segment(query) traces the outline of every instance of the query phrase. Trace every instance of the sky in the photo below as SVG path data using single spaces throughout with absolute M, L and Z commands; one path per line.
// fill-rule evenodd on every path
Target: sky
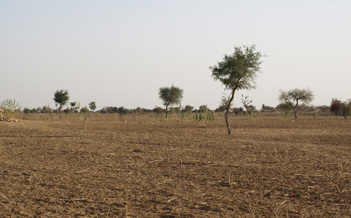
M 264 54 L 256 82 L 257 89 L 236 91 L 234 107 L 241 107 L 241 95 L 248 96 L 254 106 L 260 110 L 262 104 L 275 107 L 278 103 L 279 91 L 285 91 L 296 88 L 309 88 L 314 94 L 312 105 L 329 105 L 333 97 L 345 101 L 351 98 L 351 68 L 350 64 L 351 48 L 351 1 L 347 0 L 297 0 L 293 1 L 271 0 L 155 0 L 142 1 L 102 0 L 30 0 L 0 0 L 0 101 L 7 99 L 16 99 L 22 107 L 35 108 L 49 105 L 55 109 L 54 94 L 56 90 L 69 90 L 70 102 L 77 101 L 84 107 L 94 100 L 98 109 L 109 106 L 132 108 L 141 107 L 152 109 L 156 106 L 163 106 L 158 94 L 160 87 L 176 86 L 184 90 L 182 106 L 191 105 L 197 108 L 201 105 L 207 105 L 211 109 L 218 108 L 223 95 L 229 94 L 221 83 L 213 79 L 210 67 L 223 60 L 224 54 L 231 55 L 234 51 L 234 46 L 248 46 L 255 45 L 257 50 Z

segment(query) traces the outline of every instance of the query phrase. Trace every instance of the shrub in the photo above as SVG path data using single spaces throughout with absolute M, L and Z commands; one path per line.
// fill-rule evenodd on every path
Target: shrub
M 337 115 L 338 117 L 338 115 L 342 110 L 342 105 L 341 101 L 335 98 L 335 100 L 333 97 L 330 107 L 330 111 L 334 113 L 336 117 Z
M 213 113 L 197 113 L 193 115 L 193 119 L 196 121 L 202 122 L 202 126 L 205 126 L 205 123 L 209 121 L 213 121 L 215 117 Z
M 4 117 L 7 118 L 13 118 L 14 114 L 17 112 L 21 112 L 21 107 L 16 100 L 6 99 L 7 100 L 3 100 L 1 104 L 1 108 L 3 109 L 4 113 Z
M 341 107 L 342 113 L 342 114 L 345 120 L 347 120 L 347 117 L 351 109 L 351 102 L 343 102 L 342 105 L 342 109 Z

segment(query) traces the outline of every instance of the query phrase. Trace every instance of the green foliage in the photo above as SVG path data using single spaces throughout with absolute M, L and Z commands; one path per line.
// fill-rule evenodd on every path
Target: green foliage
M 289 104 L 294 107 L 298 105 L 299 101 L 304 102 L 302 103 L 308 104 L 313 100 L 314 96 L 312 92 L 308 89 L 299 89 L 295 88 L 297 89 L 290 90 L 286 92 L 282 90 L 279 96 L 279 100 L 288 104 Z
M 274 111 L 274 107 L 268 106 L 264 104 L 263 103 L 261 110 L 264 111 Z
M 276 108 L 277 109 L 286 110 L 284 111 L 289 111 L 293 109 L 293 106 L 290 104 L 285 103 L 281 103 L 277 105 Z
M 281 110 L 283 110 L 285 112 L 285 116 L 288 116 L 289 111 L 293 109 L 293 106 L 290 104 L 283 102 L 285 103 L 281 103 L 276 106 L 276 109 Z
M 48 106 L 44 106 L 41 108 L 42 107 L 34 108 L 30 109 L 26 107 L 23 109 L 23 113 L 27 113 L 25 114 L 32 113 L 52 113 L 53 110 Z
M 80 103 L 76 102 L 70 102 L 70 104 L 71 108 L 68 108 L 64 110 L 66 113 L 71 113 L 69 112 L 78 113 L 80 110 Z
M 351 109 L 351 102 L 343 102 L 341 105 L 342 114 L 345 120 L 347 120 L 347 116 L 348 116 Z
M 225 110 L 225 106 L 221 105 L 219 107 L 215 109 L 215 112 L 224 112 Z
M 118 109 L 118 113 L 121 115 L 123 115 L 128 113 L 128 109 L 127 109 L 122 106 L 123 107 L 119 107 Z
M 88 113 L 89 111 L 90 110 L 86 107 L 84 107 L 80 109 L 80 113 Z
M 55 101 L 57 105 L 59 105 L 58 111 L 61 112 L 62 108 L 66 103 L 67 105 L 67 103 L 69 99 L 69 95 L 67 90 L 57 90 L 54 95 L 54 101 Z
M 159 96 L 163 103 L 166 107 L 166 117 L 167 119 L 168 108 L 169 106 L 177 104 L 180 104 L 181 100 L 183 96 L 183 90 L 173 85 L 170 87 L 161 87 L 159 90 Z
M 43 106 L 41 112 L 44 113 L 51 113 L 53 110 L 49 107 L 51 106 Z
M 196 121 L 201 121 L 205 120 L 212 121 L 216 118 L 215 117 L 213 113 L 197 113 L 193 115 L 193 119 Z
M 239 115 L 240 109 L 238 108 L 233 108 L 232 111 L 233 111 L 235 115 Z
M 103 113 L 118 113 L 122 115 L 131 113 L 135 113 L 136 111 L 136 109 L 129 109 L 122 107 L 124 106 L 120 107 L 116 107 L 109 106 L 105 107 L 98 111 L 98 112 Z M 146 110 L 145 108 L 144 110 Z
M 21 112 L 21 107 L 17 101 L 16 100 L 6 99 L 2 101 L 0 109 L 1 108 L 3 109 L 4 117 L 7 118 L 13 118 L 15 113 L 20 112 Z
M 181 107 L 179 106 L 177 107 L 170 107 L 171 114 L 179 114 L 181 110 Z
M 300 101 L 306 104 L 310 103 L 313 100 L 314 96 L 312 92 L 308 89 L 299 89 L 295 88 L 297 89 L 290 90 L 286 92 L 284 91 L 280 91 L 279 100 L 288 104 L 294 109 L 295 119 L 297 119 L 297 107 Z
M 242 47 L 234 47 L 234 53 L 231 55 L 225 55 L 223 61 L 214 66 L 209 68 L 212 70 L 212 75 L 215 80 L 220 80 L 227 90 L 233 90 L 250 89 L 255 87 L 256 72 L 260 72 L 261 57 L 261 53 L 256 51 L 255 46 L 248 47 L 244 46 Z
M 189 113 L 193 111 L 194 107 L 190 105 L 186 105 L 182 111 L 182 112 Z
M 234 47 L 234 53 L 231 55 L 225 55 L 223 61 L 214 66 L 209 68 L 212 70 L 212 76 L 215 80 L 219 80 L 224 85 L 226 90 L 231 90 L 231 93 L 228 98 L 225 99 L 226 106 L 225 107 L 225 115 L 228 132 L 229 136 L 231 133 L 231 131 L 228 119 L 228 115 L 236 90 L 248 89 L 255 88 L 256 73 L 260 71 L 261 57 L 261 53 L 257 51 L 254 45 L 250 47 L 246 46 L 240 47 Z
M 96 109 L 96 103 L 94 102 L 90 102 L 89 104 L 89 108 L 93 111 L 97 110 Z
M 30 113 L 30 109 L 26 107 L 23 109 L 23 112 L 27 114 Z
M 207 105 L 203 105 L 199 106 L 199 112 L 202 113 L 207 113 L 208 111 L 209 110 Z
M 248 115 L 252 115 L 256 110 L 256 107 L 252 105 L 250 105 L 246 107 L 246 112 Z
M 163 109 L 160 107 L 155 107 L 153 110 L 154 113 L 162 113 L 164 109 Z
M 180 103 L 183 96 L 183 90 L 179 88 L 172 85 L 171 87 L 161 87 L 159 90 L 159 96 L 163 102 L 164 106 L 168 106 Z
M 337 116 L 338 116 L 342 110 L 342 105 L 341 101 L 336 98 L 334 99 L 333 97 L 330 107 L 330 111 L 334 113 L 336 117 Z
M 135 109 L 128 110 L 134 113 L 145 114 L 146 113 L 150 113 L 153 111 L 151 109 L 141 108 L 142 107 L 138 107 Z

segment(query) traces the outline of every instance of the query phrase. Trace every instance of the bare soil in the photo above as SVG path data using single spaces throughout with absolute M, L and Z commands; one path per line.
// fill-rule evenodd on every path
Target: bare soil
M 341 118 L 329 117 L 300 117 L 294 122 L 292 118 L 274 117 L 230 117 L 233 134 L 228 137 L 223 116 L 217 116 L 213 122 L 201 123 L 195 122 L 191 116 L 163 118 L 152 115 L 97 115 L 91 114 L 87 120 L 76 114 L 66 115 L 62 121 L 57 120 L 57 116 L 50 117 L 46 114 L 30 114 L 17 117 L 21 122 L 0 122 L 0 216 L 58 216 L 161 217 L 318 217 L 351 217 L 351 121 L 345 121 Z

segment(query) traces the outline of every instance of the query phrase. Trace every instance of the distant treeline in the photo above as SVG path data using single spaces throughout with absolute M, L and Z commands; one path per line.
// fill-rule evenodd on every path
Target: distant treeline
M 128 114 L 139 113 L 143 114 L 148 113 L 165 113 L 165 109 L 160 107 L 156 107 L 153 109 L 149 109 L 138 107 L 134 109 L 129 109 L 124 107 L 106 106 L 99 110 L 95 111 L 90 110 L 86 107 L 81 108 L 73 107 L 68 107 L 62 111 L 65 113 L 81 113 L 92 112 L 106 114 L 114 114 L 112 113 L 121 114 Z M 259 111 L 254 107 L 249 108 L 247 111 L 242 107 L 238 107 L 232 108 L 231 112 L 237 115 L 242 115 L 249 114 L 257 112 L 271 112 L 288 111 L 291 109 L 285 106 L 287 105 L 280 104 L 274 107 L 267 106 L 263 104 L 261 109 Z M 193 107 L 188 105 L 183 108 L 179 107 L 172 107 L 168 110 L 172 113 L 195 113 L 218 112 L 224 112 L 224 108 L 222 107 L 217 108 L 214 110 L 209 109 L 206 105 L 201 105 L 198 110 Z M 32 108 L 34 109 L 24 108 L 23 111 L 25 113 L 59 113 L 58 109 L 53 109 L 48 106 L 42 106 L 44 107 Z M 317 106 L 301 105 L 298 110 L 305 111 L 311 111 L 330 112 L 330 106 Z

